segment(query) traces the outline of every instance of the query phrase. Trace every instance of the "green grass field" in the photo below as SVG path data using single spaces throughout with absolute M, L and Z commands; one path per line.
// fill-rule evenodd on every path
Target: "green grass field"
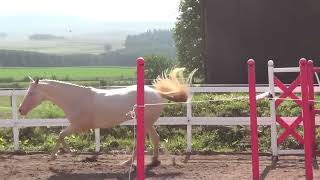
M 0 68 L 0 78 L 3 82 L 7 80 L 7 82 L 12 81 L 21 81 L 27 77 L 27 76 L 36 77 L 46 78 L 50 79 L 54 78 L 58 79 L 83 80 L 94 80 L 104 78 L 113 78 L 115 77 L 130 78 L 134 77 L 136 69 L 133 67 L 65 67 L 49 68 L 43 67 L 45 68 Z

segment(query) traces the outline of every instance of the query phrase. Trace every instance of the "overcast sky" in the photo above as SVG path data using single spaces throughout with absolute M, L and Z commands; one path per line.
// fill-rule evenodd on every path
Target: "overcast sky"
M 0 7 L 0 16 L 43 15 L 75 16 L 91 20 L 114 21 L 170 21 L 172 22 L 176 20 L 178 13 L 179 0 L 1 0 Z

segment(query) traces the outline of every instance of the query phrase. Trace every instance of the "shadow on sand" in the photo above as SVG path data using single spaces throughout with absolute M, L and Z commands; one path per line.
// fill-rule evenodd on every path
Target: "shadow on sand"
M 120 172 L 97 173 L 73 173 L 69 171 L 59 171 L 51 169 L 51 171 L 55 173 L 55 174 L 48 178 L 48 180 L 97 180 L 112 179 L 125 180 L 129 179 L 129 173 L 127 172 L 120 173 Z M 177 172 L 159 173 L 156 174 L 150 170 L 152 170 L 152 168 L 146 168 L 146 171 L 145 176 L 148 177 L 158 178 L 162 179 L 173 178 L 182 174 L 181 172 Z M 130 175 L 132 179 L 136 179 L 136 173 L 134 170 Z

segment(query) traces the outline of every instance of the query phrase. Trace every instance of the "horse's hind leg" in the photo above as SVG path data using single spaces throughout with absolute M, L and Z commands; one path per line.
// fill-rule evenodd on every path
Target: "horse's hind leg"
M 120 163 L 121 166 L 128 166 L 132 164 L 136 156 L 136 148 L 134 148 L 133 152 L 131 153 L 133 153 L 130 159 L 123 161 L 125 162 Z
M 132 164 L 135 159 L 137 150 L 136 151 L 137 146 L 136 148 L 136 142 L 133 143 L 135 143 L 131 158 L 119 164 L 122 166 L 128 166 Z M 146 130 L 144 133 L 144 140 L 146 136 Z M 134 128 L 136 128 L 135 126 Z
M 153 145 L 153 156 L 152 161 L 150 165 L 151 166 L 156 166 L 160 165 L 161 162 L 160 162 L 158 158 L 159 158 L 159 152 L 160 138 L 154 126 L 152 124 L 150 128 L 149 126 L 147 130 L 148 132 L 148 133 Z
M 136 148 L 136 142 L 133 143 L 135 143 L 131 158 L 119 164 L 122 166 L 127 166 L 132 164 L 135 159 L 136 155 L 136 150 L 137 146 Z M 144 138 L 145 139 L 147 132 L 146 133 L 146 129 L 145 127 Z M 135 126 L 134 128 L 136 128 Z
M 68 126 L 67 128 L 62 131 L 59 135 L 58 139 L 54 148 L 51 154 L 51 160 L 52 160 L 56 159 L 58 150 L 59 150 L 60 146 L 61 145 L 66 147 L 66 142 L 65 144 L 64 138 L 70 134 L 74 133 L 73 132 L 73 130 L 71 126 Z
M 153 125 L 149 125 L 145 127 L 145 137 L 147 132 L 152 142 L 153 146 L 153 156 L 151 164 L 148 165 L 153 167 L 160 165 L 161 162 L 158 160 L 159 154 L 159 150 L 160 138 L 157 132 L 156 131 L 155 127 Z M 123 162 L 119 165 L 125 166 L 127 166 L 129 165 L 134 161 L 136 154 L 136 147 L 133 152 L 133 154 L 131 158 L 130 159 Z

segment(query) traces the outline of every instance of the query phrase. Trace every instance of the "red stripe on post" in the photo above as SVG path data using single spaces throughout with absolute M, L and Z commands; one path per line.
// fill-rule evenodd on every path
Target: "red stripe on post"
M 144 141 L 145 143 L 144 134 L 144 59 L 141 57 L 136 60 L 137 68 L 137 98 L 136 96 L 137 106 L 137 116 L 136 114 L 137 120 L 137 145 L 136 143 L 137 151 L 137 180 L 144 180 Z
M 250 111 L 250 121 L 251 135 L 252 163 L 252 175 L 254 180 L 258 180 L 259 178 L 259 163 L 258 138 L 257 121 L 256 102 L 256 86 L 255 67 L 255 62 L 252 58 L 247 61 L 248 67 L 248 73 L 249 91 Z
M 305 165 L 306 179 L 311 180 L 313 179 L 312 155 L 312 128 L 310 112 L 309 108 L 308 81 L 308 77 L 307 60 L 303 58 L 301 58 L 299 64 L 300 64 L 301 84 L 302 103 L 303 117 L 304 137 L 305 145 L 304 143 L 305 157 Z
M 312 157 L 316 157 L 317 144 L 316 146 L 316 134 L 315 127 L 316 129 L 315 122 L 315 104 L 314 99 L 315 101 L 314 88 L 314 78 L 313 80 L 314 75 L 314 71 L 313 62 L 312 60 L 308 60 L 307 64 L 308 72 L 308 78 L 309 96 L 309 103 L 311 107 L 310 112 L 311 113 L 310 115 L 312 135 L 311 139 L 312 141 L 312 147 L 313 149 L 312 154 L 313 152 Z

